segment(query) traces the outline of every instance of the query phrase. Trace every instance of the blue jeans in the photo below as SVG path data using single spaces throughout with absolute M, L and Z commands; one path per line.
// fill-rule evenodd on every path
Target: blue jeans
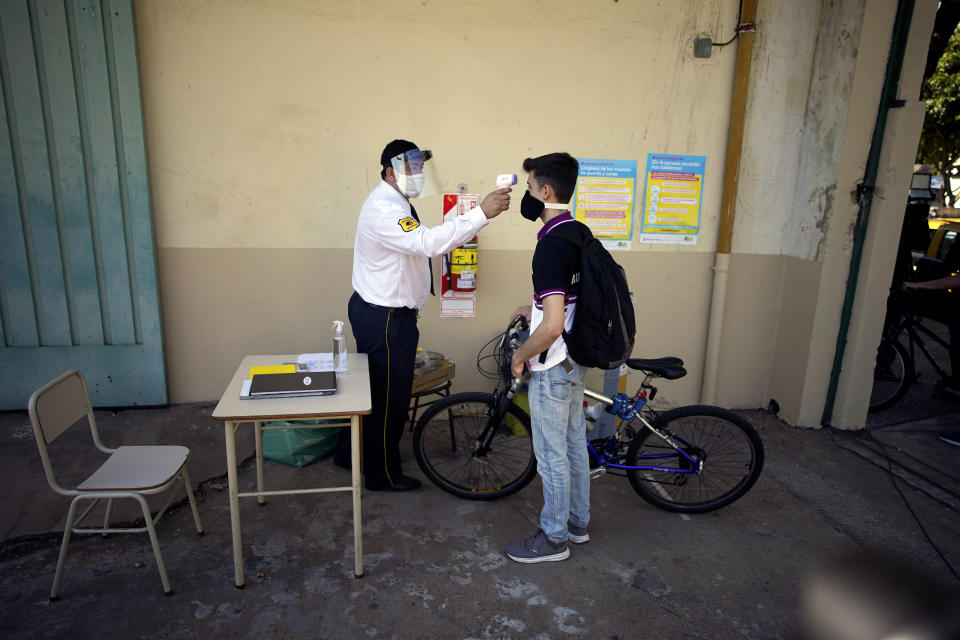
M 544 505 L 540 518 L 540 528 L 553 542 L 564 542 L 568 537 L 568 519 L 574 526 L 586 527 L 589 521 L 589 463 L 585 437 L 585 421 L 583 411 L 583 369 L 573 362 L 573 373 L 567 373 L 562 363 L 544 371 L 532 371 L 528 395 L 530 405 L 533 445 L 543 486 Z

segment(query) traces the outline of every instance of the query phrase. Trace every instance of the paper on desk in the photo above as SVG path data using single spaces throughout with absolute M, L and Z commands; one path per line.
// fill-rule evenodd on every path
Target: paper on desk
M 298 364 L 305 364 L 308 371 L 330 371 L 334 370 L 334 362 L 332 352 L 321 353 L 301 354 L 298 358 Z
M 250 396 L 250 387 L 253 379 L 247 379 L 242 381 L 241 386 L 240 397 L 243 398 Z

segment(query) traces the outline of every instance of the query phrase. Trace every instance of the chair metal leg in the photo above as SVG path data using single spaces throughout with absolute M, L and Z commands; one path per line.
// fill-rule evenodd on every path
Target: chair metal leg
M 104 521 L 104 529 L 109 529 L 112 516 L 113 502 L 113 498 L 108 498 L 107 501 L 106 511 Z M 100 535 L 105 538 L 108 534 L 105 532 Z
M 263 430 L 262 431 L 263 422 L 255 422 L 256 459 L 257 467 L 257 480 L 258 492 L 264 492 L 264 464 L 262 438 Z M 265 505 L 265 497 L 261 495 L 257 497 L 258 504 Z
M 57 600 L 63 569 L 76 514 L 76 510 L 79 498 L 78 496 L 71 503 L 68 512 L 62 543 L 50 597 L 51 602 Z
M 414 396 L 414 404 L 410 411 L 410 426 L 409 431 L 413 432 L 416 422 L 416 417 L 419 407 L 420 396 Z
M 425 408 L 437 400 L 426 401 L 421 404 L 421 400 L 429 396 L 435 395 L 442 398 L 449 396 L 451 383 L 448 379 L 447 381 L 425 390 L 420 391 L 411 395 L 412 403 L 412 407 L 408 407 L 408 416 L 410 420 L 409 432 L 413 432 L 416 422 L 417 415 L 420 408 Z
M 193 515 L 198 534 L 203 537 L 204 533 L 199 514 L 198 508 L 187 469 L 186 464 L 185 463 L 181 470 L 182 476 L 186 491 Z
M 135 495 L 135 497 L 141 505 L 147 529 L 160 574 L 163 588 L 165 594 L 170 595 L 172 592 L 161 553 L 157 536 L 155 530 L 153 519 L 149 506 L 145 498 L 140 495 Z

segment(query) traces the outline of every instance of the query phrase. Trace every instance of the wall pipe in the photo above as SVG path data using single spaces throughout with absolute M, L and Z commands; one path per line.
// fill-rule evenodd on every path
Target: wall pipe
M 701 403 L 712 404 L 715 396 L 720 346 L 722 335 L 731 247 L 744 131 L 747 89 L 750 72 L 754 35 L 753 26 L 756 14 L 757 0 L 744 0 L 738 29 L 737 52 L 725 164 L 717 246 L 715 260 L 713 286 L 709 316 L 703 381 L 701 391 Z
M 890 49 L 876 122 L 862 182 L 857 187 L 858 212 L 854 230 L 852 251 L 834 359 L 821 422 L 826 426 L 830 426 L 850 327 L 871 208 L 876 185 L 884 134 L 889 110 L 904 105 L 895 98 L 902 70 L 905 51 L 916 0 L 899 0 L 897 8 Z

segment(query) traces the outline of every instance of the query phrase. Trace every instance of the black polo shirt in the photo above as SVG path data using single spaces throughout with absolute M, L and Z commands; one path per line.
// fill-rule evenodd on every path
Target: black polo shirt
M 564 295 L 564 330 L 569 331 L 572 327 L 580 285 L 581 262 L 580 257 L 582 239 L 591 236 L 589 227 L 573 219 L 571 213 L 567 212 L 553 218 L 542 227 L 538 234 L 538 240 L 532 263 L 532 276 L 534 293 L 530 327 L 532 333 L 543 320 L 543 299 L 552 295 Z M 563 361 L 567 354 L 566 345 L 561 335 L 548 349 L 545 360 L 541 362 L 539 357 L 533 358 L 528 364 L 532 370 L 545 370 Z

